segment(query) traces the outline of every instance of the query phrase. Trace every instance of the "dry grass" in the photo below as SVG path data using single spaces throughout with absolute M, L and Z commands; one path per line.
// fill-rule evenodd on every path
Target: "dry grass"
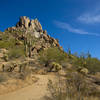
M 90 94 L 89 94 L 91 90 L 90 89 L 88 85 L 85 81 L 85 77 L 82 75 L 78 73 L 69 73 L 68 75 L 67 73 L 67 78 L 66 80 L 62 80 L 62 78 L 63 77 L 59 76 L 59 81 L 56 83 L 54 83 L 50 80 L 48 84 L 48 89 L 51 95 L 49 97 L 47 96 L 46 95 L 45 100 L 100 100 L 98 96 L 97 98 L 94 94 L 94 96 L 90 96 Z

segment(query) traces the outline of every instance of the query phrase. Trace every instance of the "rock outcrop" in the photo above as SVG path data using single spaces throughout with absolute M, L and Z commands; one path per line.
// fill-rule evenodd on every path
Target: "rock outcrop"
M 38 32 L 42 31 L 42 27 L 40 23 L 37 19 L 31 20 L 27 17 L 26 16 L 22 16 L 21 18 L 20 16 L 19 22 L 15 25 L 17 26 L 6 29 L 11 31 L 12 30 L 20 29 L 33 31 L 34 33 L 34 31 Z
M 30 19 L 28 17 L 24 16 L 25 17 L 20 17 L 20 19 L 18 23 L 17 22 L 16 27 L 27 28 L 29 28 Z
M 37 19 L 31 20 L 27 17 L 25 16 L 21 16 L 23 17 L 20 17 L 19 21 L 16 25 L 16 26 L 8 28 L 7 31 L 17 31 L 15 30 L 19 31 L 17 30 L 21 31 L 34 34 L 35 37 L 38 38 L 41 36 L 42 32 L 42 27 L 40 23 Z
M 32 35 L 30 36 L 35 36 L 33 37 L 40 39 L 34 44 L 36 45 L 32 47 L 33 54 L 35 51 L 35 53 L 41 51 L 39 50 L 43 50 L 50 47 L 54 46 L 55 47 L 60 47 L 58 48 L 62 49 L 59 44 L 58 40 L 53 38 L 48 35 L 46 30 L 43 30 L 41 25 L 39 21 L 37 19 L 31 20 L 27 17 L 26 16 L 20 17 L 19 21 L 16 25 L 16 26 L 8 28 L 7 31 L 14 32 L 15 31 L 20 32 L 20 31 L 25 33 L 25 34 L 24 36 L 20 37 L 17 38 L 24 38 L 28 36 L 25 36 L 25 35 L 30 34 Z

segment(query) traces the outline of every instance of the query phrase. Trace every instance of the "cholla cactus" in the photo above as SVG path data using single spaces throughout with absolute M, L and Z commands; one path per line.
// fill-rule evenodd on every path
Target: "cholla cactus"
M 62 69 L 62 66 L 59 64 L 55 62 L 52 62 L 51 67 L 51 71 L 56 71 L 57 72 Z
M 82 68 L 80 71 L 80 73 L 85 74 L 85 75 L 89 73 L 88 69 L 86 68 Z

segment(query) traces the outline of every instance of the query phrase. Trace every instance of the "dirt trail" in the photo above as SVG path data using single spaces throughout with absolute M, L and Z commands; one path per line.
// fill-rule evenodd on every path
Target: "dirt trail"
M 36 75 L 34 76 L 40 79 L 35 83 L 32 85 L 21 89 L 14 92 L 3 95 L 0 95 L 0 100 L 45 100 L 41 97 L 44 97 L 47 93 L 48 95 L 47 87 L 48 79 L 55 80 L 56 78 L 56 76 L 54 75 Z

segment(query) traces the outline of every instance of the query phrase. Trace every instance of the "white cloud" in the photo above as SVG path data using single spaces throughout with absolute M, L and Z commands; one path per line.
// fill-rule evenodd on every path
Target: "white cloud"
M 83 23 L 90 24 L 100 23 L 100 14 L 91 14 L 87 13 L 85 14 L 84 14 L 78 17 L 78 20 Z
M 54 22 L 56 25 L 58 27 L 62 29 L 64 29 L 68 31 L 73 33 L 87 35 L 91 35 L 100 36 L 100 34 L 96 33 L 92 33 L 85 31 L 81 29 L 78 29 L 74 28 L 67 23 L 58 21 L 54 21 Z

